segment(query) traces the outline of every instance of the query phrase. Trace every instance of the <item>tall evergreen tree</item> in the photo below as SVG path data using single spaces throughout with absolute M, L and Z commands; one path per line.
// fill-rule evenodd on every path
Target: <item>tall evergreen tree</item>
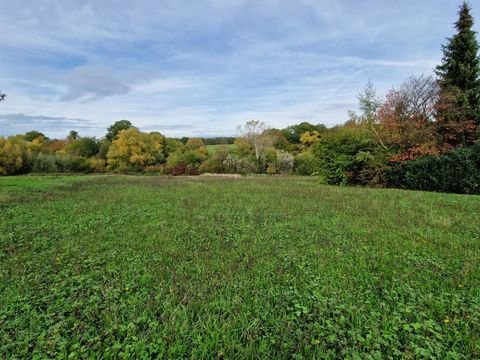
M 436 67 L 436 72 L 441 90 L 441 96 L 438 108 L 438 121 L 448 134 L 446 138 L 451 140 L 457 136 L 457 144 L 454 139 L 451 145 L 465 144 L 470 142 L 469 137 L 475 126 L 480 125 L 480 59 L 478 55 L 479 45 L 476 38 L 476 32 L 472 30 L 474 19 L 471 13 L 471 7 L 467 2 L 463 2 L 458 11 L 459 18 L 455 24 L 456 34 L 452 37 L 447 39 L 448 43 L 442 46 L 443 55 L 442 64 Z

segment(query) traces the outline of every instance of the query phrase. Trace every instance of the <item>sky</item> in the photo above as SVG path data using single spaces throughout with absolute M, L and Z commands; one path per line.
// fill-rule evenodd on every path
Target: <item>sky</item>
M 0 135 L 17 134 L 36 129 L 51 137 L 63 138 L 73 129 L 83 136 L 103 136 L 108 126 L 119 119 L 127 119 L 143 131 L 158 131 L 171 137 L 196 136 L 206 137 L 236 135 L 238 126 L 249 120 L 260 120 L 272 127 L 281 128 L 304 121 L 332 126 L 348 120 L 348 111 L 357 109 L 357 95 L 370 79 L 380 95 L 398 85 L 410 75 L 430 74 L 442 58 L 441 45 L 452 35 L 460 0 L 208 0 L 56 0 L 0 0 L 0 90 L 8 94 L 6 100 L 0 103 Z M 473 30 L 480 31 L 480 4 L 473 3 L 472 15 L 478 19 Z

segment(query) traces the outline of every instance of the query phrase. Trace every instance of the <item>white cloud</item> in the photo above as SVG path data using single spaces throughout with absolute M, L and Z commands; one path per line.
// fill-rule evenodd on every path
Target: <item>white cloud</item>
M 79 100 L 86 101 L 97 100 L 109 96 L 128 93 L 130 89 L 129 84 L 118 75 L 106 67 L 93 65 L 86 65 L 75 68 L 67 74 L 63 80 L 63 84 L 67 87 L 67 92 L 61 99 L 62 101 Z
M 332 125 L 346 120 L 347 110 L 355 107 L 357 93 L 370 78 L 382 93 L 411 74 L 429 72 L 440 60 L 440 46 L 451 33 L 457 5 L 448 0 L 418 2 L 413 0 L 359 2 L 352 0 L 266 0 L 261 2 L 250 0 L 201 0 L 197 1 L 165 0 L 161 2 L 146 0 L 136 2 L 77 0 L 65 2 L 24 0 L 20 7 L 18 1 L 3 0 L 0 15 L 0 31 L 7 36 L 0 37 L 0 89 L 8 93 L 7 101 L 0 104 L 0 115 L 22 114 L 38 118 L 30 123 L 51 136 L 61 136 L 66 127 L 77 124 L 86 135 L 103 135 L 107 126 L 125 117 L 141 128 L 159 130 L 171 136 L 218 134 L 224 135 L 235 131 L 237 125 L 251 119 L 260 119 L 277 128 L 305 120 Z M 6 123 L 4 119 L 0 132 L 23 131 L 26 121 Z M 473 4 L 475 18 L 480 19 L 480 7 Z

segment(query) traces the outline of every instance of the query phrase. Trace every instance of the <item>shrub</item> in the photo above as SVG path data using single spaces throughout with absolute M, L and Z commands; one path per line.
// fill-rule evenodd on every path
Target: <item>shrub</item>
M 369 184 L 368 178 L 365 177 L 365 170 L 382 160 L 385 156 L 370 134 L 362 129 L 350 128 L 344 128 L 332 131 L 321 138 L 316 144 L 312 146 L 312 151 L 318 162 L 318 170 L 322 181 L 328 184 L 342 185 L 353 184 Z
M 55 157 L 56 156 L 39 153 L 33 158 L 32 167 L 32 172 L 37 173 L 54 173 L 59 171 Z
M 228 171 L 225 165 L 225 161 L 230 154 L 230 149 L 224 145 L 217 148 L 215 152 L 205 161 L 200 165 L 199 169 L 198 169 L 200 173 L 207 173 L 205 172 L 214 173 L 224 173 Z
M 294 167 L 294 157 L 289 153 L 285 151 L 281 150 L 277 150 L 276 153 L 276 167 L 279 173 L 288 173 L 292 171 Z
M 279 171 L 278 170 L 274 164 L 269 164 L 266 171 L 266 174 L 271 175 L 279 174 L 278 173 Z
M 73 156 L 62 154 L 56 154 L 54 158 L 59 172 L 76 172 L 74 173 L 83 172 L 89 172 L 90 168 L 87 159 L 83 157 L 79 156 Z
M 442 192 L 474 194 L 480 194 L 480 143 L 473 146 L 461 148 L 459 148 L 441 156 L 425 156 L 413 161 L 393 164 L 392 168 L 387 172 L 387 179 L 389 187 L 394 187 L 406 189 Z
M 97 173 L 102 173 L 106 171 L 106 160 L 104 159 L 94 158 L 90 158 L 92 159 L 88 159 L 88 166 L 90 170 L 91 171 Z
M 161 175 L 165 174 L 165 165 L 152 165 L 144 168 L 143 172 L 147 175 Z
M 294 159 L 294 164 L 295 170 L 298 175 L 307 175 L 309 176 L 313 174 L 318 172 L 319 168 L 318 160 L 315 157 L 312 152 L 308 150 L 297 155 Z
M 198 169 L 201 163 L 207 159 L 208 155 L 207 149 L 205 147 L 201 147 L 196 149 L 192 149 L 188 147 L 184 146 L 179 148 L 174 152 L 170 154 L 167 160 L 166 164 L 168 171 L 174 175 L 180 175 L 186 173 L 190 175 L 198 174 Z

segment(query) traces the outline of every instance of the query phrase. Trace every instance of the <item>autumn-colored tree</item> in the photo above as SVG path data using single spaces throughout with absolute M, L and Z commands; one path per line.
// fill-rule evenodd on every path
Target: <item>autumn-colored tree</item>
M 404 160 L 411 160 L 423 155 L 439 153 L 434 123 L 435 108 L 438 101 L 439 89 L 434 77 L 422 75 L 408 78 L 398 89 L 393 89 L 388 92 L 384 101 L 377 111 L 375 129 L 374 134 L 382 146 L 395 152 L 391 160 L 395 161 Z
M 41 135 L 34 138 L 30 141 L 27 140 L 27 145 L 31 152 L 33 153 L 48 152 L 46 151 L 45 151 L 48 144 L 48 139 L 46 138 L 42 135 Z
M 168 172 L 174 175 L 182 175 L 185 173 L 191 175 L 197 174 L 200 166 L 208 157 L 208 152 L 205 146 L 199 147 L 194 149 L 185 145 L 185 146 L 180 147 L 174 152 L 170 154 L 167 160 L 166 164 Z
M 382 143 L 389 147 L 394 149 L 396 153 L 400 153 L 407 152 L 413 148 L 423 147 L 427 150 L 436 147 L 435 134 L 432 122 L 421 114 L 410 111 L 407 99 L 400 91 L 395 90 L 391 90 L 387 95 L 384 103 L 378 111 L 379 127 L 378 133 Z
M 185 144 L 186 147 L 192 150 L 195 150 L 205 146 L 203 139 L 199 138 L 189 138 Z
M 118 171 L 139 170 L 145 166 L 154 164 L 162 161 L 163 157 L 164 137 L 157 133 L 151 134 L 144 133 L 132 127 L 121 131 L 117 135 L 109 148 L 107 155 L 107 162 L 109 169 Z
M 308 131 L 301 134 L 300 138 L 300 142 L 307 147 L 308 147 L 319 141 L 320 137 L 320 133 L 318 131 L 314 130 L 312 131 Z
M 4 175 L 13 174 L 17 172 L 21 169 L 24 164 L 24 160 L 25 152 L 28 151 L 25 146 L 21 147 L 23 146 L 19 143 L 23 140 L 16 139 L 12 137 L 6 138 L 0 136 L 0 175 Z
M 48 142 L 49 143 L 44 143 L 43 147 L 43 151 L 50 154 L 54 154 L 58 152 L 63 152 L 68 143 L 68 140 L 62 139 L 55 139 Z

